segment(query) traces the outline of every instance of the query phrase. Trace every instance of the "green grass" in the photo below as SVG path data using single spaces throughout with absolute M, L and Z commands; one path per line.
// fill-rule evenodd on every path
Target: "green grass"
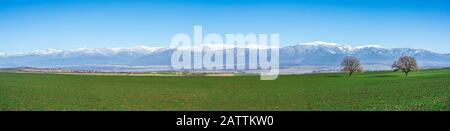
M 0 110 L 203 110 L 219 110 L 223 111 L 238 110 L 281 110 L 285 111 L 310 110 L 442 110 L 449 111 L 450 83 L 450 69 L 443 70 L 425 70 L 418 72 L 413 72 L 407 79 L 402 73 L 384 72 L 372 72 L 357 74 L 350 79 L 344 74 L 338 74 L 284 75 L 273 81 L 261 81 L 258 76 L 211 77 L 205 76 L 122 76 L 80 75 L 24 73 L 0 73 Z

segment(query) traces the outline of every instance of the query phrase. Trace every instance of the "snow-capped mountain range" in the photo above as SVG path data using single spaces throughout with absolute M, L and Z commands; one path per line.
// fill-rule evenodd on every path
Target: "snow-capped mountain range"
M 44 50 L 40 50 L 28 53 L 12 54 L 0 53 L 0 68 L 13 67 L 21 67 L 25 66 L 32 67 L 44 67 L 49 68 L 56 67 L 60 68 L 69 67 L 83 67 L 88 66 L 92 67 L 119 66 L 127 66 L 131 67 L 144 66 L 148 67 L 155 66 L 166 66 L 170 67 L 170 60 L 171 54 L 177 49 L 169 47 L 157 47 L 135 46 L 137 47 L 119 48 L 83 48 L 75 50 L 58 50 L 52 49 Z M 403 48 L 387 48 L 375 45 L 361 46 L 355 47 L 348 45 L 316 41 L 317 42 L 303 43 L 280 48 L 280 67 L 297 66 L 326 66 L 335 67 L 339 65 L 343 57 L 351 55 L 360 59 L 364 65 L 375 65 L 389 67 L 395 59 L 405 55 L 413 56 L 417 59 L 420 66 L 425 67 L 450 67 L 450 54 L 443 54 L 421 49 Z M 210 46 L 206 45 L 205 50 L 214 49 L 214 46 Z
M 293 65 L 304 64 L 308 65 L 310 64 L 314 65 L 319 64 L 327 64 L 334 65 L 339 64 L 343 57 L 348 56 L 354 56 L 358 58 L 365 64 L 371 64 L 390 65 L 395 60 L 402 56 L 408 55 L 414 57 L 424 66 L 448 66 L 448 63 L 450 63 L 450 59 L 449 54 L 443 54 L 425 50 L 424 49 L 402 48 L 387 48 L 376 45 L 358 46 L 354 47 L 347 45 L 317 41 L 318 42 L 305 43 L 284 47 L 280 51 L 281 63 L 286 64 L 295 64 Z

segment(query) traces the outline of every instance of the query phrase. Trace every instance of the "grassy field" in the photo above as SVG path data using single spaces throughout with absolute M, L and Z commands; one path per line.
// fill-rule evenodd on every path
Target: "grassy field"
M 273 81 L 260 81 L 258 76 L 164 76 L 82 75 L 60 74 L 18 73 L 0 73 L 0 110 L 203 110 L 219 110 L 223 111 L 238 110 L 281 110 L 286 111 L 309 110 L 443 110 L 450 111 L 449 101 L 450 93 L 450 68 L 440 70 L 425 70 L 418 72 L 413 72 L 407 79 L 402 73 L 384 72 L 372 72 L 357 74 L 350 79 L 344 74 L 320 74 L 298 75 L 284 75 Z

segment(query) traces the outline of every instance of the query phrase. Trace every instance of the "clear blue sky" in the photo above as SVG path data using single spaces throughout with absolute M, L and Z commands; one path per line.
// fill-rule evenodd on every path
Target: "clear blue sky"
M 156 1 L 132 0 L 30 0 L 0 0 L 0 52 L 12 53 L 17 52 L 27 52 L 39 49 L 75 49 L 85 47 L 99 48 L 106 47 L 124 47 L 140 45 L 151 46 L 168 46 L 173 35 L 177 33 L 192 33 L 194 25 L 203 25 L 204 33 L 213 32 L 222 34 L 229 33 L 279 33 L 281 45 L 289 45 L 302 42 L 323 41 L 355 45 L 377 44 L 388 47 L 404 47 L 421 48 L 439 52 L 450 53 L 450 1 L 446 0 L 310 0 L 291 1 L 287 0 L 246 0 L 242 1 L 232 0 L 176 0 L 168 1 L 160 0 Z

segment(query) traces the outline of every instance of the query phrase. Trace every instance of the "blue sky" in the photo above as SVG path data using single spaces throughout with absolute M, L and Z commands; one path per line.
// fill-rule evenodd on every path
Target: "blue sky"
M 174 0 L 170 1 L 158 0 L 56 0 L 0 0 L 0 52 L 12 53 L 19 52 L 27 52 L 40 49 L 65 49 L 115 47 L 124 47 L 141 45 L 148 46 L 168 46 L 173 35 L 177 33 L 193 33 L 193 25 L 202 25 L 205 33 L 218 33 L 223 35 L 227 33 L 279 33 L 281 45 L 290 45 L 303 42 L 320 41 L 333 42 L 354 45 L 362 45 L 375 44 L 390 47 L 402 47 L 421 48 L 443 53 L 450 53 L 450 1 L 444 0 L 316 0 L 245 0 L 241 1 L 233 0 Z

